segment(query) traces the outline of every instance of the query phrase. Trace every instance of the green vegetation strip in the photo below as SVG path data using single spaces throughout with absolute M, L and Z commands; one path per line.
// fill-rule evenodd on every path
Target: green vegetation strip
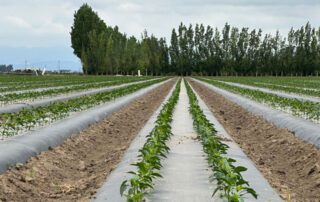
M 235 160 L 226 156 L 228 146 L 220 141 L 220 137 L 216 136 L 216 131 L 213 124 L 208 120 L 199 106 L 197 98 L 188 83 L 186 83 L 187 93 L 189 97 L 190 103 L 190 113 L 192 114 L 194 127 L 203 146 L 204 151 L 207 155 L 207 159 L 210 166 L 213 172 L 210 180 L 217 180 L 217 186 L 213 193 L 214 196 L 218 191 L 221 191 L 221 197 L 226 199 L 230 202 L 244 201 L 243 196 L 245 194 L 250 194 L 257 199 L 257 195 L 254 189 L 249 187 L 249 183 L 242 178 L 241 172 L 246 171 L 247 168 L 240 166 L 236 166 L 232 164 L 236 161 Z
M 285 86 L 269 84 L 257 83 L 257 82 L 253 84 L 251 83 L 247 83 L 242 81 L 241 83 L 244 84 L 258 87 L 267 88 L 272 90 L 276 90 L 290 93 L 294 93 L 303 95 L 307 95 L 316 97 L 320 97 L 320 90 L 309 89 L 305 89 L 297 87 L 292 86 Z
M 280 77 L 277 81 L 276 79 L 268 80 L 268 83 L 263 83 L 259 82 L 259 79 L 255 79 L 255 80 L 251 78 L 241 77 L 240 78 L 234 77 L 235 78 L 225 79 L 220 79 L 218 78 L 214 80 L 219 80 L 223 81 L 230 82 L 238 83 L 252 86 L 266 88 L 273 90 L 281 91 L 285 92 L 312 96 L 316 97 L 320 97 L 320 93 L 319 84 L 317 84 L 318 90 L 314 88 L 309 89 L 307 88 L 303 88 L 301 87 L 302 85 L 301 81 L 297 81 L 294 86 L 286 86 L 286 82 L 281 84 L 282 79 Z M 301 80 L 304 82 L 306 81 Z M 275 84 L 278 83 L 280 84 Z
M 220 80 L 228 82 L 233 82 L 245 84 L 254 85 L 258 83 L 262 84 L 273 85 L 303 88 L 316 89 L 320 90 L 320 85 L 319 87 L 320 81 L 320 77 L 205 77 L 207 78 L 216 80 Z
M 5 103 L 7 103 L 13 101 L 25 99 L 35 99 L 41 97 L 50 96 L 60 94 L 71 93 L 69 92 L 80 91 L 90 89 L 98 88 L 116 85 L 138 81 L 143 80 L 143 78 L 141 77 L 135 77 L 137 78 L 124 79 L 112 81 L 104 83 L 92 83 L 74 86 L 62 88 L 63 89 L 51 89 L 47 90 L 30 92 L 22 93 L 13 93 L 2 95 L 0 95 L 0 102 Z
M 210 80 L 204 79 L 199 77 L 198 79 L 213 85 L 231 92 L 243 95 L 249 98 L 259 102 L 267 104 L 272 107 L 278 109 L 284 110 L 289 112 L 294 115 L 317 122 L 320 120 L 320 103 L 318 103 L 307 101 L 302 101 L 298 99 L 293 99 L 282 97 L 267 93 L 256 90 L 246 89 L 239 87 L 233 86 L 214 80 Z
M 30 81 L 26 82 L 23 80 L 19 79 L 14 76 L 7 76 L 13 80 L 12 82 L 0 82 L 0 87 L 4 88 L 0 88 L 0 92 L 16 91 L 21 90 L 30 90 L 40 88 L 58 87 L 62 86 L 75 85 L 83 85 L 91 83 L 101 83 L 114 81 L 119 80 L 128 80 L 132 79 L 145 80 L 152 78 L 153 77 L 149 77 L 119 76 L 60 76 L 61 78 L 53 80 L 49 78 L 51 78 L 51 76 L 41 76 L 39 80 L 35 81 Z
M 85 96 L 65 101 L 52 103 L 52 104 L 47 106 L 34 108 L 25 108 L 19 112 L 13 113 L 5 113 L 0 115 L 0 135 L 5 136 L 12 136 L 17 134 L 23 130 L 29 130 L 37 125 L 41 125 L 49 123 L 66 117 L 70 115 L 70 113 L 75 112 L 81 111 L 114 99 L 137 91 L 153 84 L 158 83 L 167 79 L 168 78 L 164 78 L 157 80 L 153 80 L 138 84 L 134 84 L 107 92 L 100 93 L 88 96 Z
M 139 151 L 139 161 L 133 165 L 137 167 L 137 171 L 129 171 L 134 176 L 130 179 L 125 181 L 121 184 L 120 191 L 121 196 L 125 196 L 128 202 L 138 202 L 143 201 L 145 195 L 149 189 L 153 189 L 153 179 L 160 177 L 162 177 L 159 172 L 162 166 L 161 161 L 165 157 L 169 150 L 169 146 L 166 146 L 166 142 L 172 134 L 170 125 L 172 121 L 172 116 L 174 108 L 178 101 L 179 97 L 181 80 L 179 80 L 172 95 L 168 101 L 163 107 L 160 113 L 157 118 L 156 125 L 148 136 L 146 142 L 143 147 Z

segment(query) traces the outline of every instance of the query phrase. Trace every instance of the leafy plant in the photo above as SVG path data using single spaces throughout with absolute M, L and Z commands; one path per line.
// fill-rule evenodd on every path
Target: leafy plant
M 320 119 L 320 103 L 313 102 L 309 101 L 304 101 L 297 99 L 293 99 L 279 96 L 268 93 L 262 92 L 258 90 L 252 90 L 230 85 L 215 80 L 211 80 L 200 78 L 196 78 L 220 88 L 242 95 L 261 103 L 266 104 L 272 107 L 292 114 L 318 123 Z
M 161 79 L 148 81 L 143 83 L 134 84 L 124 87 L 107 92 L 100 93 L 92 95 L 84 96 L 60 102 L 55 102 L 47 106 L 40 107 L 34 108 L 25 108 L 19 112 L 13 113 L 8 113 L 0 114 L 0 121 L 1 125 L 0 130 L 0 134 L 4 136 L 10 136 L 15 135 L 19 132 L 23 130 L 29 130 L 35 126 L 49 123 L 66 117 L 70 115 L 70 113 L 75 112 L 81 111 L 95 106 L 111 100 L 116 98 L 122 96 L 129 94 L 151 85 L 162 81 L 168 78 L 163 78 Z
M 137 163 L 131 164 L 137 167 L 137 171 L 130 171 L 129 173 L 133 175 L 129 180 L 126 180 L 121 184 L 120 191 L 121 196 L 125 196 L 128 202 L 138 202 L 143 201 L 145 195 L 149 189 L 153 189 L 153 180 L 156 178 L 162 177 L 159 172 L 162 166 L 161 163 L 162 158 L 166 158 L 166 154 L 167 154 L 170 148 L 166 146 L 166 142 L 172 134 L 170 124 L 172 120 L 172 116 L 173 110 L 177 102 L 179 97 L 180 87 L 180 80 L 179 80 L 171 96 L 168 101 L 163 107 L 160 112 L 157 118 L 156 125 L 147 137 L 146 143 L 144 145 L 139 151 L 139 160 Z
M 204 151 L 207 155 L 207 159 L 210 166 L 214 174 L 209 179 L 217 181 L 217 188 L 213 192 L 214 196 L 218 191 L 222 192 L 220 197 L 226 198 L 230 202 L 234 202 L 243 201 L 243 195 L 248 193 L 257 198 L 256 192 L 250 187 L 248 182 L 242 177 L 241 173 L 247 170 L 245 167 L 232 165 L 235 161 L 235 160 L 226 156 L 228 146 L 221 141 L 218 136 L 216 136 L 217 131 L 215 129 L 213 124 L 207 119 L 202 110 L 199 106 L 197 98 L 193 91 L 187 82 L 186 83 L 187 93 L 189 97 L 190 102 L 190 106 L 189 110 L 193 118 L 193 125 L 203 146 Z
M 14 101 L 21 100 L 29 99 L 33 100 L 38 98 L 51 96 L 60 94 L 64 94 L 72 92 L 82 91 L 84 90 L 100 88 L 110 86 L 119 85 L 121 84 L 134 82 L 143 80 L 146 78 L 140 77 L 127 77 L 129 78 L 117 79 L 116 79 L 112 81 L 104 82 L 82 83 L 82 85 L 72 85 L 70 86 L 66 85 L 62 85 L 66 87 L 62 88 L 58 88 L 46 89 L 38 91 L 31 90 L 29 91 L 20 93 L 18 92 L 9 93 L 0 95 L 0 102 L 4 104 L 6 104 Z M 149 79 L 148 77 L 146 80 Z

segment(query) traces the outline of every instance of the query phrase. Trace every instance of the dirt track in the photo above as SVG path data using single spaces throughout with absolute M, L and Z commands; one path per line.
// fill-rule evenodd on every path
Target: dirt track
M 50 151 L 44 152 L 40 155 L 31 159 L 26 165 L 20 165 L 16 168 L 11 170 L 0 176 L 0 201 L 88 201 L 95 194 L 97 189 L 102 185 L 108 175 L 117 165 L 133 139 L 138 133 L 152 114 L 160 105 L 174 83 L 174 80 L 164 84 L 128 106 L 113 114 L 99 123 L 93 125 L 79 134 L 69 139 L 61 146 L 57 147 Z
M 269 123 L 262 118 L 254 115 L 218 94 L 200 84 L 190 81 L 195 90 L 197 91 L 213 113 L 228 132 L 250 158 L 254 161 L 258 168 L 263 174 L 272 186 L 276 189 L 283 199 L 290 201 L 320 201 L 320 151 L 312 145 L 304 142 L 296 137 L 286 129 L 280 129 Z

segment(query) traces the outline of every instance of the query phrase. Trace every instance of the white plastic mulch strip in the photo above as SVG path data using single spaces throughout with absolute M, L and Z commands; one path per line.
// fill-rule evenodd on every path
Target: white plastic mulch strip
M 303 87 L 294 86 L 292 85 L 293 86 L 286 85 L 282 85 L 270 83 L 260 82 L 253 82 L 254 84 L 258 84 L 259 86 L 259 84 L 271 86 L 276 86 L 280 87 L 293 88 L 305 90 L 318 91 L 320 91 L 320 89 L 313 88 Z
M 38 155 L 40 152 L 48 150 L 50 148 L 60 145 L 68 138 L 72 135 L 78 133 L 92 124 L 102 120 L 112 113 L 120 109 L 136 99 L 155 89 L 157 87 L 169 81 L 170 80 L 168 80 L 161 82 L 142 89 L 136 92 L 119 98 L 107 103 L 76 114 L 60 121 L 35 131 L 31 131 L 25 134 L 25 135 L 13 137 L 8 140 L 0 142 L 0 173 L 5 172 L 9 166 L 15 165 L 17 163 L 25 163 L 30 157 Z
M 136 167 L 130 164 L 135 163 L 138 159 L 138 151 L 142 148 L 145 143 L 147 135 L 151 132 L 155 125 L 155 122 L 164 104 L 167 102 L 175 88 L 175 84 L 164 100 L 160 107 L 156 110 L 148 121 L 143 128 L 135 138 L 126 152 L 122 160 L 116 168 L 112 172 L 108 177 L 106 181 L 96 194 L 94 201 L 101 201 L 117 202 L 126 201 L 126 197 L 121 197 L 120 192 L 120 186 L 123 181 L 131 178 L 133 176 L 127 173 L 130 171 L 136 171 Z
M 257 90 L 262 92 L 271 94 L 276 95 L 280 97 L 283 97 L 291 99 L 297 99 L 302 101 L 319 102 L 320 102 L 320 98 L 304 95 L 295 94 L 293 93 L 289 93 L 272 90 L 266 88 L 256 87 L 248 85 L 241 84 L 232 82 L 228 82 L 217 80 L 218 81 L 225 84 L 242 88 L 247 89 L 253 90 Z
M 307 142 L 313 144 L 320 149 L 320 125 L 306 120 L 302 118 L 296 117 L 287 113 L 272 108 L 249 99 L 245 97 L 216 87 L 199 80 L 193 79 L 195 81 L 203 85 L 226 98 L 239 105 L 250 112 L 251 112 L 262 117 L 276 126 L 282 128 L 286 128 L 293 133 L 298 137 Z
M 39 87 L 30 89 L 22 90 L 14 90 L 0 93 L 0 95 L 5 95 L 15 93 L 15 94 L 19 94 L 35 92 L 40 92 L 50 90 L 56 90 L 65 88 L 69 88 L 74 87 L 86 85 L 86 83 L 81 83 L 83 84 L 74 84 L 61 86 L 45 87 Z M 99 82 L 89 83 L 92 84 L 100 84 L 109 83 L 113 81 L 105 81 L 103 82 Z M 76 89 L 72 92 L 75 92 L 80 91 Z
M 225 130 L 224 128 L 214 116 L 210 110 L 207 106 L 202 100 L 199 96 L 196 91 L 193 90 L 197 97 L 199 106 L 203 111 L 206 117 L 214 126 L 217 132 L 217 135 L 222 137 L 228 141 L 222 141 L 230 147 L 227 151 L 227 156 L 231 158 L 236 160 L 235 165 L 238 166 L 245 166 L 248 170 L 242 173 L 242 177 L 249 182 L 251 188 L 252 188 L 256 191 L 258 195 L 258 199 L 253 198 L 251 195 L 245 195 L 244 198 L 245 201 L 273 201 L 271 202 L 283 201 L 279 196 L 273 189 L 267 181 L 258 170 L 255 165 L 246 155 L 242 150 L 233 140 L 230 136 Z
M 215 189 L 215 185 L 209 182 L 211 172 L 206 159 L 206 155 L 203 151 L 202 145 L 197 139 L 197 134 L 193 127 L 193 122 L 192 117 L 188 110 L 189 106 L 189 100 L 184 83 L 183 81 L 178 102 L 173 114 L 172 131 L 173 135 L 167 144 L 170 149 L 170 151 L 166 159 L 163 160 L 163 166 L 159 173 L 164 177 L 156 180 L 155 183 L 154 189 L 147 198 L 147 201 L 157 202 L 158 201 L 176 201 L 191 202 L 195 201 L 208 202 L 213 200 L 212 194 Z M 219 200 L 219 197 L 215 198 Z
M 86 90 L 84 91 L 66 94 L 60 95 L 54 97 L 46 98 L 35 101 L 31 101 L 27 103 L 20 103 L 12 104 L 1 107 L 0 108 L 0 114 L 3 113 L 12 113 L 17 112 L 23 109 L 24 108 L 34 108 L 42 106 L 46 106 L 54 102 L 63 101 L 76 98 L 83 96 L 92 95 L 94 94 L 106 92 L 116 89 L 135 84 L 143 83 L 149 81 L 154 80 L 158 80 L 159 78 L 155 79 L 147 80 L 142 81 L 127 83 L 115 86 L 111 86 L 97 89 Z

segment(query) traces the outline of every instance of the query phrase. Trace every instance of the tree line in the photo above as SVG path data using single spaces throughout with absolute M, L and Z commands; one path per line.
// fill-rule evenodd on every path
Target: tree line
M 1 73 L 5 72 L 9 72 L 13 71 L 13 65 L 9 64 L 11 65 L 2 64 L 1 66 L 0 64 L 0 71 Z
M 275 35 L 263 34 L 261 29 L 250 29 L 246 27 L 241 28 L 233 27 L 226 23 L 222 30 L 201 24 L 191 25 L 182 24 L 172 30 L 170 44 L 168 44 L 165 38 L 158 38 L 144 31 L 140 39 L 121 33 L 117 26 L 109 27 L 88 4 L 84 4 L 74 13 L 74 23 L 71 29 L 71 40 L 75 55 L 80 58 L 84 74 L 129 74 L 136 73 L 139 69 L 143 74 L 154 75 L 166 74 L 191 75 L 257 75 L 317 75 L 320 71 L 320 28 L 314 28 L 308 23 L 298 29 L 291 28 L 286 37 L 281 36 L 278 30 Z
M 113 27 L 107 26 L 103 20 L 99 18 L 98 14 L 94 12 L 90 6 L 84 3 L 74 14 L 74 23 L 71 29 L 71 43 L 75 55 L 80 58 L 82 65 L 84 74 L 130 74 L 134 72 L 136 73 L 138 69 L 145 74 L 151 74 L 158 75 L 161 73 L 170 73 L 165 70 L 169 65 L 167 44 L 164 38 L 159 39 L 152 35 L 148 35 L 147 31 L 144 32 L 139 40 L 133 36 L 129 37 L 122 33 L 120 33 L 117 26 Z

